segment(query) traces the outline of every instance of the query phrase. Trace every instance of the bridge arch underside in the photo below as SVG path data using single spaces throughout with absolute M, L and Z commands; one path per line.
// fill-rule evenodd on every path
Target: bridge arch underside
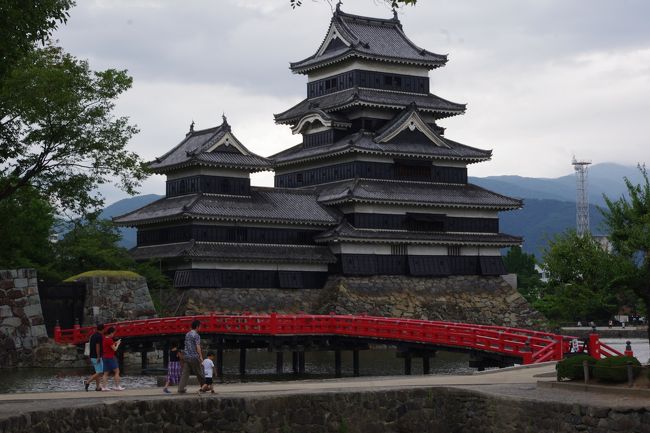
M 358 352 L 383 347 L 395 347 L 397 357 L 404 359 L 405 373 L 410 374 L 412 359 L 422 359 L 424 373 L 429 374 L 429 359 L 435 357 L 438 351 L 452 352 L 469 354 L 469 367 L 476 368 L 480 371 L 492 367 L 502 368 L 524 363 L 522 357 L 473 348 L 441 344 L 431 344 L 387 339 L 333 335 L 282 335 L 278 336 L 207 333 L 201 332 L 202 346 L 206 349 L 217 352 L 217 362 L 222 364 L 223 358 L 219 355 L 224 350 L 240 350 L 240 374 L 245 374 L 245 352 L 250 349 L 263 350 L 276 353 L 280 360 L 284 353 L 292 354 L 295 363 L 302 364 L 297 366 L 304 374 L 304 353 L 330 351 L 335 353 L 335 373 L 340 376 L 340 352 L 353 351 L 355 376 L 359 374 Z M 167 348 L 171 342 L 182 340 L 183 335 L 170 334 L 153 337 L 122 337 L 124 350 L 130 352 L 143 352 Z

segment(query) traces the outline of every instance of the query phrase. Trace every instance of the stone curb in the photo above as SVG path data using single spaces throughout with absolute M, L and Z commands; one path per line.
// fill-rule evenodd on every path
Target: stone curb
M 564 382 L 544 381 L 538 381 L 536 386 L 540 388 L 557 389 L 563 389 L 573 391 L 580 391 L 604 394 L 621 395 L 646 398 L 650 398 L 650 389 L 621 387 L 597 385 L 587 385 L 583 383 Z M 650 407 L 650 399 L 648 404 Z

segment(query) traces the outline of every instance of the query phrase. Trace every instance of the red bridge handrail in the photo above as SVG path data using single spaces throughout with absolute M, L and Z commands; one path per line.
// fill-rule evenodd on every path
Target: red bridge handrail
M 272 336 L 293 335 L 332 335 L 429 344 L 486 351 L 521 358 L 524 364 L 562 359 L 563 353 L 568 352 L 569 343 L 574 337 L 524 329 L 450 322 L 366 316 L 336 315 L 309 315 L 305 314 L 285 315 L 273 314 L 247 314 L 239 315 L 217 314 L 161 318 L 120 322 L 107 324 L 116 328 L 116 337 L 140 337 L 183 334 L 187 332 L 193 319 L 201 320 L 201 333 L 212 334 L 264 335 Z M 54 334 L 56 342 L 76 345 L 85 343 L 96 328 L 75 326 L 71 329 L 63 330 L 56 326 Z

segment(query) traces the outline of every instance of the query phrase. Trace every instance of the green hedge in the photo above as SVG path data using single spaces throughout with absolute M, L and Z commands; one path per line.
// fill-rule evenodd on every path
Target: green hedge
M 591 356 L 584 354 L 578 354 L 580 355 L 571 356 L 560 361 L 556 366 L 558 380 L 565 379 L 583 379 L 584 377 L 583 361 L 587 361 L 591 369 L 596 364 L 596 360 Z
M 623 382 L 627 381 L 627 364 L 631 362 L 633 366 L 634 378 L 641 372 L 641 364 L 635 357 L 625 356 L 616 356 L 602 359 L 597 361 L 594 367 L 593 372 L 594 377 L 600 380 L 610 382 Z

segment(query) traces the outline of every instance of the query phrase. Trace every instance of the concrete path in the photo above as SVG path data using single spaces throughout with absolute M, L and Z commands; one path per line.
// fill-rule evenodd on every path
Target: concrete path
M 537 387 L 537 381 L 555 381 L 555 362 L 550 362 L 538 365 L 503 369 L 468 375 L 440 375 L 371 377 L 256 383 L 224 384 L 215 386 L 216 394 L 198 394 L 198 387 L 188 387 L 187 395 L 179 395 L 175 393 L 171 394 L 164 394 L 161 388 L 128 389 L 124 391 L 99 392 L 89 391 L 7 394 L 0 394 L 0 417 L 6 417 L 22 412 L 69 407 L 81 407 L 96 404 L 111 404 L 119 401 L 182 398 L 252 397 L 291 394 L 318 393 L 363 392 L 378 390 L 411 388 L 454 387 L 505 397 L 603 406 L 650 407 L 650 398 L 635 395 L 614 397 L 591 392 L 563 390 Z

